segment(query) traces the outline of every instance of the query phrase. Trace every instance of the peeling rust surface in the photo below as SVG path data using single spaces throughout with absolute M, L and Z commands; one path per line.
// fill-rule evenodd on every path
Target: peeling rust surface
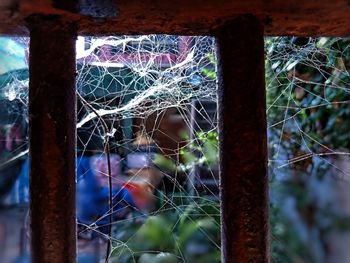
M 32 235 L 31 240 L 32 263 L 66 263 L 75 262 L 76 252 L 75 184 L 75 150 L 76 132 L 75 127 L 76 123 L 75 71 L 75 27 L 70 24 L 63 23 L 57 16 L 35 16 L 27 19 L 31 33 L 30 56 L 29 109 L 30 141 L 30 189 L 31 201 L 30 206 Z
M 217 27 L 228 21 L 245 14 L 253 14 L 265 25 L 264 30 L 265 35 L 331 36 L 350 36 L 350 15 L 350 5 L 348 0 L 310 0 L 301 2 L 297 0 L 282 1 L 278 0 L 246 0 L 242 1 L 212 0 L 176 0 L 170 1 L 156 0 L 44 0 L 1 0 L 0 5 L 0 33 L 7 34 L 26 34 L 25 18 L 34 14 L 46 15 L 51 14 L 59 15 L 65 20 L 79 22 L 78 33 L 86 35 L 105 34 L 136 34 L 159 33 L 194 35 L 204 35 L 209 34 Z
M 222 225 L 222 262 L 268 262 L 268 233 L 267 158 L 265 102 L 264 65 L 264 49 L 263 28 L 258 19 L 251 15 L 245 15 L 228 22 L 216 30 L 215 34 L 217 38 L 218 50 L 219 114 L 220 164 L 220 178 Z

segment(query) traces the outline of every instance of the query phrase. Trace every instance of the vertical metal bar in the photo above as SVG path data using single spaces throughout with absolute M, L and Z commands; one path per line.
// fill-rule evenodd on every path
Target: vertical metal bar
M 220 163 L 222 223 L 222 262 L 268 262 L 268 207 L 267 186 L 268 182 L 267 173 L 267 141 L 265 104 L 264 63 L 264 49 L 263 28 L 258 19 L 251 15 L 244 15 L 226 23 L 215 31 L 218 47 L 218 80 L 219 88 L 218 93 L 219 113 Z
M 29 70 L 30 74 L 29 93 L 29 123 L 30 129 L 29 133 L 30 147 L 30 190 L 31 200 L 30 204 L 31 224 L 31 239 L 32 259 L 33 263 L 68 263 L 75 262 L 76 256 L 76 228 L 75 205 L 75 180 L 76 174 L 75 161 L 76 127 L 75 62 L 75 48 L 76 30 L 74 25 L 66 23 L 56 16 L 35 16 L 28 19 L 30 31 L 30 60 Z

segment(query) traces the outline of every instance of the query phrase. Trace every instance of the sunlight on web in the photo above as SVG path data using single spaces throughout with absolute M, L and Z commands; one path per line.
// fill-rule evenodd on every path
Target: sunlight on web
M 218 187 L 218 154 L 217 131 L 215 54 L 214 39 L 207 37 L 188 37 L 161 35 L 146 35 L 148 36 L 92 37 L 79 37 L 77 42 L 78 92 L 78 191 L 92 193 L 88 189 L 89 177 L 79 172 L 88 158 L 88 169 L 93 171 L 101 188 L 99 198 L 87 195 L 78 197 L 78 221 L 81 237 L 90 238 L 97 236 L 109 241 L 113 249 L 107 251 L 112 262 L 155 262 L 163 258 L 169 262 L 220 262 L 220 245 Z M 94 212 L 90 202 L 99 202 L 99 206 Z

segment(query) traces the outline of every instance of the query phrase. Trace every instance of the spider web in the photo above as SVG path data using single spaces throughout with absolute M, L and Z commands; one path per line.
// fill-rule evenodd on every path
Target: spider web
M 330 41 L 328 38 L 308 38 L 305 43 L 299 45 L 293 43 L 293 39 L 285 43 L 280 43 L 278 48 L 270 45 L 271 50 L 267 57 L 268 69 L 272 71 L 267 87 L 267 93 L 273 93 L 272 89 L 277 89 L 283 91 L 276 97 L 271 97 L 268 103 L 267 108 L 268 115 L 271 116 L 268 128 L 277 132 L 280 136 L 279 140 L 275 147 L 274 156 L 269 160 L 275 162 L 279 162 L 279 169 L 315 156 L 322 158 L 322 156 L 347 154 L 347 152 L 332 150 L 334 142 L 324 143 L 318 138 L 303 130 L 299 115 L 305 114 L 306 111 L 321 108 L 339 107 L 337 105 L 345 105 L 349 104 L 348 96 L 349 92 L 347 85 L 349 74 L 345 65 L 341 68 L 337 62 L 330 60 L 338 60 L 347 59 L 347 47 L 343 50 L 338 50 L 334 47 L 320 47 L 320 43 Z M 282 134 L 286 131 L 291 132 L 295 135 L 299 135 L 299 139 L 293 138 L 303 149 L 303 153 L 290 159 L 285 159 L 279 158 L 283 144 Z M 328 90 L 336 90 L 340 95 L 335 98 L 330 96 Z M 309 101 L 302 100 L 309 93 L 313 98 Z M 338 57 L 326 57 L 331 52 Z M 275 108 L 279 109 L 269 115 Z M 340 39 L 332 39 L 333 43 Z M 317 75 L 317 79 L 313 79 L 313 75 Z
M 111 262 L 147 262 L 161 259 L 177 261 L 205 262 L 204 257 L 211 262 L 220 261 L 220 249 L 217 152 L 216 81 L 214 40 L 209 37 L 188 37 L 161 35 L 137 36 L 79 37 L 77 43 L 77 143 L 77 207 L 79 256 L 105 258 L 106 252 Z M 2 166 L 21 160 L 19 165 L 25 168 L 22 182 L 28 180 L 28 166 L 24 165 L 28 151 L 27 134 L 28 75 L 17 70 L 6 72 L 2 90 L 3 99 L 13 105 L 18 102 L 22 107 L 11 106 L 3 116 L 12 115 L 24 122 L 23 127 L 24 141 L 3 158 Z M 23 50 L 28 50 L 28 38 L 12 39 L 23 44 Z M 25 197 L 15 202 L 28 202 L 28 188 L 17 186 L 27 193 Z M 29 231 L 29 221 L 26 226 Z
M 349 40 L 340 38 L 310 38 L 281 37 L 266 39 L 266 51 L 267 113 L 268 119 L 270 187 L 272 247 L 272 259 L 276 262 L 294 262 L 298 258 L 306 262 L 339 262 L 348 260 L 349 255 L 342 243 L 349 239 L 349 226 L 345 223 L 342 236 L 339 235 L 340 222 L 349 222 L 348 196 L 349 178 L 349 155 L 348 120 L 350 96 L 348 63 L 349 59 Z
M 217 139 L 215 45 L 213 38 L 160 35 L 133 36 L 79 37 L 77 43 L 77 143 L 78 160 L 77 193 L 78 241 L 79 255 L 93 255 L 103 259 L 109 246 L 108 254 L 111 262 L 155 262 L 164 258 L 170 262 L 220 262 L 220 242 L 218 196 Z M 339 222 L 348 221 L 347 192 L 349 170 L 348 165 L 349 145 L 347 118 L 349 113 L 349 44 L 347 39 L 313 38 L 283 38 L 266 38 L 266 68 L 270 187 L 272 247 L 272 260 L 285 263 L 301 257 L 306 262 L 325 262 L 323 258 L 332 258 L 334 263 L 347 257 L 338 251 L 338 259 L 328 253 L 326 249 L 348 241 L 337 242 L 331 235 Z M 1 118 L 11 115 L 4 128 L 8 134 L 14 124 L 27 125 L 27 108 L 28 74 L 15 69 L 3 75 L 1 97 L 9 103 Z M 14 147 L 0 158 L 2 167 L 24 158 L 28 151 L 27 135 L 20 137 L 3 137 L 2 142 L 12 142 Z M 27 48 L 28 38 L 15 38 L 16 42 Z M 295 244 L 301 244 L 306 252 L 300 252 Z M 90 171 L 96 181 L 88 182 Z M 100 195 L 90 197 L 95 190 Z M 310 210 L 314 222 L 310 224 Z M 109 188 L 113 198 L 111 203 Z
M 200 175 L 196 173 L 197 167 L 205 167 L 207 180 L 218 189 L 218 179 L 212 169 L 217 170 L 217 137 L 215 59 L 214 42 L 210 37 L 184 37 L 164 35 L 106 37 L 98 38 L 90 37 L 80 38 L 77 43 L 78 87 L 80 103 L 78 107 L 78 138 L 82 156 L 90 155 L 106 165 L 97 172 L 103 177 L 112 175 L 110 184 L 119 190 L 112 194 L 114 198 L 127 188 L 133 195 L 136 206 L 126 202 L 124 208 L 118 208 L 125 199 L 118 200 L 110 207 L 94 221 L 83 224 L 82 236 L 88 229 L 108 239 L 112 247 L 111 262 L 151 262 L 156 257 L 167 257 L 176 262 L 181 261 L 193 262 L 194 258 L 203 259 L 206 254 L 212 253 L 210 262 L 218 261 L 220 257 L 218 195 L 213 190 L 201 181 Z M 205 165 L 210 161 L 207 157 L 214 154 L 214 165 Z M 119 213 L 123 214 L 120 219 L 115 221 L 109 218 Z M 133 211 L 126 215 L 121 211 L 131 207 Z M 107 231 L 100 230 L 112 223 L 112 229 Z M 208 105 L 214 106 L 214 112 L 208 113 Z M 187 240 L 180 241 L 186 234 L 193 236 Z M 206 143 L 209 137 L 215 140 L 210 144 Z M 194 229 L 186 229 L 185 221 Z M 211 151 L 206 154 L 202 152 L 204 148 Z M 108 158 L 112 160 L 113 155 L 115 162 L 108 163 Z M 199 242 L 199 238 L 208 242 Z M 79 137 L 79 133 L 87 135 Z

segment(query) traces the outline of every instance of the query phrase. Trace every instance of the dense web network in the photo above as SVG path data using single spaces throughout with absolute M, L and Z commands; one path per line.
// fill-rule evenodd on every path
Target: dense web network
M 107 256 L 111 262 L 154 262 L 166 258 L 167 262 L 220 262 L 220 222 L 219 199 L 216 78 L 215 42 L 213 38 L 160 35 L 134 36 L 79 37 L 76 44 L 77 67 L 77 206 L 79 253 L 93 251 L 102 258 Z M 349 41 L 344 38 L 266 38 L 266 76 L 269 149 L 270 201 L 279 212 L 278 223 L 274 222 L 274 208 L 270 209 L 273 247 L 272 259 L 276 259 L 275 250 L 290 258 L 292 249 L 283 244 L 287 231 L 284 223 L 292 222 L 302 233 L 297 240 L 305 246 L 311 242 L 313 247 L 308 247 L 310 262 L 321 262 L 326 253 L 323 248 L 331 242 L 324 232 L 335 217 L 339 219 L 342 206 L 331 193 L 344 191 L 342 187 L 322 178 L 338 178 L 346 187 L 350 170 L 347 164 L 350 144 L 349 76 L 350 56 Z M 0 76 L 1 98 L 6 104 L 6 112 L 1 112 L 1 147 L 5 150 L 1 156 L 0 168 L 25 158 L 28 152 L 28 112 L 28 69 L 15 68 Z M 318 226 L 310 228 L 304 211 L 299 205 L 300 200 L 316 205 L 313 209 Z M 14 41 L 25 50 L 28 46 L 28 39 L 18 38 Z M 6 47 L 12 51 L 11 56 L 16 57 L 18 47 Z M 298 185 L 300 192 L 293 192 L 291 185 Z M 324 214 L 331 215 L 324 223 Z M 21 52 L 24 57 L 29 52 Z
M 110 184 L 118 189 L 127 189 L 134 194 L 136 205 L 132 212 L 115 221 L 106 219 L 132 205 L 128 203 L 120 209 L 122 202 L 126 199 L 115 202 L 94 221 L 82 223 L 82 235 L 92 231 L 109 240 L 112 246 L 111 260 L 116 257 L 120 262 L 131 262 L 154 256 L 174 257 L 176 261 L 186 261 L 190 254 L 200 253 L 198 241 L 192 240 L 192 244 L 197 252 L 183 252 L 185 245 L 179 241 L 181 236 L 197 231 L 195 239 L 201 237 L 208 240 L 204 252 L 215 252 L 211 260 L 220 260 L 219 225 L 217 158 L 218 154 L 217 134 L 215 57 L 214 40 L 208 37 L 185 37 L 162 35 L 140 36 L 105 37 L 99 38 L 91 37 L 79 38 L 77 42 L 77 63 L 78 119 L 77 123 L 78 143 L 78 154 L 82 156 L 92 156 L 98 165 L 93 165 L 106 183 L 110 177 Z M 158 232 L 169 237 L 168 244 L 161 250 L 160 240 L 151 240 L 146 231 Z M 206 181 L 210 181 L 211 187 L 203 183 L 197 167 L 205 167 Z M 186 223 L 192 224 L 196 230 L 184 230 Z M 124 228 L 135 230 L 123 237 Z M 142 244 L 142 239 L 148 239 L 149 246 Z M 153 229 L 153 221 L 157 222 L 159 229 Z M 112 228 L 104 232 L 103 227 L 107 227 L 112 223 Z M 112 193 L 113 198 L 119 195 L 121 190 Z M 202 227 L 202 223 L 210 224 Z M 80 178 L 78 173 L 78 187 Z
M 114 262 L 155 262 L 152 257 L 167 257 L 176 261 L 189 261 L 206 256 L 210 262 L 220 261 L 219 205 L 218 198 L 218 160 L 215 57 L 214 40 L 208 37 L 188 37 L 161 35 L 139 36 L 79 37 L 76 44 L 77 70 L 77 198 L 78 241 L 79 255 L 93 251 L 101 258 L 105 257 Z M 16 51 L 6 46 L 7 52 L 18 52 L 22 47 L 21 55 L 26 65 L 19 69 L 15 68 L 2 75 L 2 98 L 9 104 L 3 116 L 11 116 L 4 128 L 5 141 L 19 147 L 8 149 L 9 154 L 3 156 L 2 166 L 21 160 L 22 170 L 19 180 L 24 184 L 28 177 L 28 78 L 27 60 L 29 39 L 24 38 L 12 39 L 10 44 L 17 43 Z M 19 186 L 24 195 L 24 201 L 29 201 L 28 182 L 25 187 Z M 14 127 L 20 127 L 21 138 L 8 138 L 14 134 Z M 29 216 L 26 224 L 29 235 Z

